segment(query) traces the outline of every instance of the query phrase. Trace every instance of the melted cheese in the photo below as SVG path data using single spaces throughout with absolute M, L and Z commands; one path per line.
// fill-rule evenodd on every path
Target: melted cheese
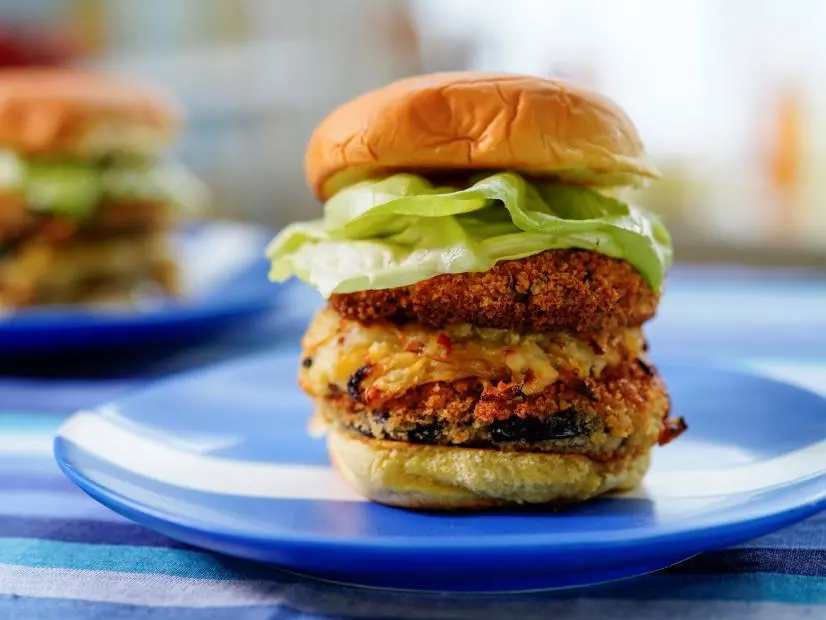
M 622 329 L 587 337 L 565 333 L 521 334 L 509 330 L 478 328 L 467 325 L 450 326 L 442 330 L 429 329 L 417 324 L 395 325 L 387 323 L 367 325 L 343 318 L 330 308 L 318 312 L 303 339 L 305 361 L 300 374 L 301 386 L 317 397 L 337 391 L 346 392 L 357 389 L 363 401 L 373 406 L 417 386 L 440 381 L 448 382 L 473 377 L 492 381 L 501 380 L 522 382 L 522 392 L 528 395 L 543 391 L 563 374 L 583 378 L 598 377 L 606 366 L 615 365 L 643 354 L 644 340 L 640 329 Z

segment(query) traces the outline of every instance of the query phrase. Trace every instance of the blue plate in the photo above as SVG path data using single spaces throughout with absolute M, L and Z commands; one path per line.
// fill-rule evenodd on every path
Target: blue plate
M 225 327 L 238 320 L 274 308 L 288 287 L 275 285 L 267 280 L 268 264 L 264 256 L 265 248 L 274 232 L 265 228 L 241 223 L 209 222 L 190 227 L 177 233 L 184 296 L 181 300 L 149 299 L 135 307 L 85 308 L 60 307 L 26 310 L 0 317 L 0 353 L 54 352 L 68 349 L 134 345 L 158 340 L 177 341 L 203 336 L 206 332 Z
M 311 406 L 295 385 L 297 350 L 252 357 L 173 378 L 94 410 L 79 412 L 66 421 L 55 441 L 55 457 L 65 473 L 90 496 L 129 518 L 183 542 L 228 554 L 271 563 L 298 572 L 331 580 L 369 586 L 452 591 L 510 591 L 584 585 L 633 576 L 663 568 L 705 551 L 735 544 L 801 520 L 826 506 L 826 400 L 812 392 L 741 370 L 689 364 L 660 364 L 673 396 L 675 413 L 687 417 L 690 431 L 668 447 L 656 449 L 653 466 L 642 488 L 629 494 L 590 502 L 559 513 L 533 510 L 469 514 L 421 513 L 375 505 L 355 495 L 329 466 L 323 442 L 309 438 L 305 429 Z

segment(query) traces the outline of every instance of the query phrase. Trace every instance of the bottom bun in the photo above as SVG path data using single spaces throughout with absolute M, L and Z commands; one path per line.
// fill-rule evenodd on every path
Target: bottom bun
M 513 504 L 564 504 L 586 500 L 613 490 L 630 490 L 639 485 L 649 467 L 650 451 L 603 462 L 593 460 L 585 455 L 514 452 L 417 444 L 371 439 L 345 430 L 328 428 L 328 448 L 332 462 L 342 476 L 356 491 L 376 502 L 401 507 L 440 510 L 488 508 Z

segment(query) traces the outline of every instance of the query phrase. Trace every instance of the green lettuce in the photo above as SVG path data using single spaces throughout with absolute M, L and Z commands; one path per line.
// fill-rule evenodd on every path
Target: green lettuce
M 30 210 L 55 214 L 74 219 L 82 219 L 91 217 L 102 200 L 137 200 L 160 201 L 187 212 L 199 211 L 206 203 L 210 195 L 204 184 L 182 167 L 160 161 L 138 162 L 116 162 L 105 164 L 89 161 L 29 160 L 9 151 L 0 151 L 0 190 L 21 194 Z
M 465 190 L 435 186 L 418 175 L 398 174 L 381 180 L 365 181 L 346 188 L 327 201 L 322 219 L 288 225 L 270 244 L 266 254 L 272 262 L 270 279 L 280 282 L 294 276 L 312 285 L 326 298 L 332 294 L 407 286 L 440 274 L 488 271 L 497 261 L 522 258 L 551 249 L 579 248 L 626 260 L 635 267 L 655 290 L 659 290 L 673 257 L 669 232 L 656 216 L 640 208 L 586 188 L 554 182 L 528 182 L 518 174 L 508 172 L 482 177 Z
M 187 213 L 196 213 L 208 202 L 209 192 L 206 186 L 185 168 L 171 163 L 157 163 L 143 167 L 121 167 L 115 166 L 103 169 L 101 175 L 103 195 L 107 198 L 115 200 L 155 200 L 162 201 Z
M 102 198 L 102 186 L 99 173 L 96 168 L 82 164 L 48 164 L 36 163 L 27 166 L 24 184 L 24 195 L 26 203 L 30 209 L 79 219 L 89 216 Z

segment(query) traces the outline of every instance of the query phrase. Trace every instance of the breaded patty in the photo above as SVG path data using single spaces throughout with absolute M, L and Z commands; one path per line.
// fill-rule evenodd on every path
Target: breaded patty
M 168 232 L 174 223 L 174 212 L 170 205 L 158 202 L 112 201 L 103 202 L 90 218 L 80 220 L 29 210 L 19 197 L 0 194 L 0 308 L 37 305 L 86 303 L 90 300 L 139 297 L 143 289 L 154 288 L 174 296 L 178 290 L 177 268 L 171 250 Z
M 572 332 L 594 332 L 640 325 L 655 315 L 659 298 L 636 269 L 626 262 L 593 252 L 578 250 L 551 250 L 530 257 L 500 262 L 487 272 L 441 275 L 410 286 L 331 296 L 330 304 L 343 316 L 367 322 L 382 319 L 398 322 L 412 321 L 435 327 L 461 323 L 527 332 L 567 331 Z
M 76 222 L 68 218 L 28 209 L 21 197 L 0 193 L 0 244 L 17 244 L 35 239 L 57 242 L 61 242 L 76 235 L 85 235 L 94 236 L 119 232 L 151 231 L 168 230 L 174 223 L 175 216 L 173 209 L 167 204 L 160 202 L 126 200 L 102 202 L 91 218 Z
M 448 383 L 440 382 L 422 385 L 386 402 L 380 407 L 366 406 L 358 393 L 348 394 L 333 388 L 329 394 L 316 400 L 318 414 L 328 422 L 374 438 L 416 443 L 511 450 L 585 454 L 596 459 L 611 459 L 647 449 L 659 440 L 669 439 L 668 430 L 674 423 L 667 419 L 670 409 L 670 401 L 665 386 L 651 366 L 643 362 L 631 362 L 605 370 L 599 379 L 558 381 L 536 395 L 525 395 L 517 382 L 491 382 L 470 378 Z
M 466 378 L 519 383 L 521 391 L 527 395 L 538 394 L 562 377 L 570 379 L 598 378 L 605 368 L 635 361 L 644 355 L 645 339 L 640 328 L 622 328 L 595 334 L 544 333 L 522 334 L 509 330 L 473 327 L 466 324 L 448 326 L 443 329 L 428 328 L 414 323 L 399 325 L 382 320 L 366 326 L 358 321 L 345 318 L 327 307 L 316 315 L 303 339 L 303 359 L 299 383 L 312 396 L 325 396 L 333 386 L 341 392 L 358 393 L 363 403 L 379 407 L 383 402 L 408 390 L 429 383 L 449 383 Z
M 79 303 L 89 298 L 98 297 L 99 290 L 136 288 L 145 284 L 153 284 L 169 295 L 177 292 L 177 272 L 166 234 L 162 232 L 148 232 L 104 236 L 93 239 L 74 237 L 61 244 L 38 241 L 27 242 L 14 249 L 0 260 L 0 307 L 22 307 L 32 305 L 66 303 Z

